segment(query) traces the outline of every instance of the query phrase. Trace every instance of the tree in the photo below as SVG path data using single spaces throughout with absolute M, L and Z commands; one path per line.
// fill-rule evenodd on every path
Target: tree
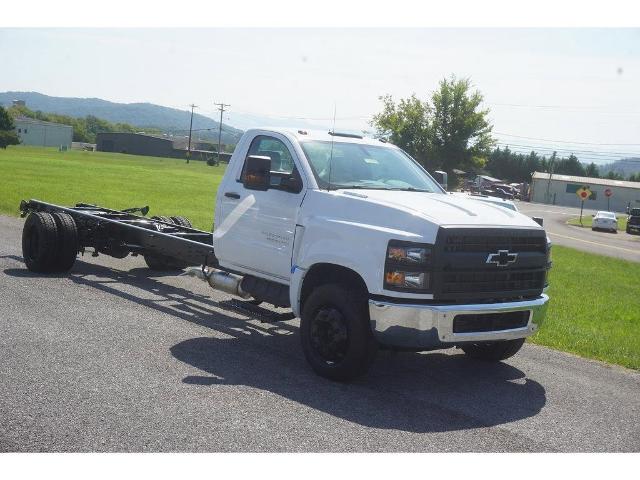
M 432 155 L 448 173 L 455 167 L 463 170 L 480 168 L 485 165 L 486 159 L 495 143 L 491 135 L 492 126 L 487 117 L 490 110 L 481 108 L 483 97 L 477 90 L 471 92 L 471 79 L 457 79 L 453 75 L 448 79 L 441 80 L 438 91 L 433 93 L 431 100 L 433 111 L 432 132 Z
M 428 156 L 430 146 L 431 132 L 430 122 L 431 110 L 429 104 L 418 99 L 415 94 L 406 99 L 401 99 L 397 106 L 390 95 L 379 97 L 383 104 L 383 110 L 372 118 L 371 125 L 377 130 L 376 135 L 387 139 L 394 144 L 401 147 L 426 168 L 432 168 L 437 166 Z
M 390 95 L 379 97 L 383 104 L 382 111 L 374 116 L 371 122 L 377 133 L 405 150 L 428 169 L 442 169 L 451 174 L 454 169 L 475 170 L 484 166 L 495 142 L 491 135 L 492 126 L 487 118 L 489 111 L 481 108 L 483 97 L 478 91 L 471 91 L 472 86 L 469 79 L 458 79 L 453 76 L 441 81 L 438 88 L 427 101 L 420 100 L 415 94 L 396 103 Z
M 612 171 L 609 171 L 606 175 L 606 177 L 605 178 L 613 180 L 624 180 L 624 177 L 620 174 L 616 172 Z
M 594 162 L 592 162 L 586 167 L 585 172 L 586 177 L 599 178 L 599 170 L 597 166 Z
M 18 145 L 20 141 L 14 130 L 15 130 L 15 126 L 12 118 L 9 114 L 4 108 L 0 106 L 0 148 L 6 149 L 7 146 L 14 145 Z

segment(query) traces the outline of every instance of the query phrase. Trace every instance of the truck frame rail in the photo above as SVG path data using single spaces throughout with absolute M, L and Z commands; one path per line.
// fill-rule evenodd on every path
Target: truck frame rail
M 132 208 L 121 210 L 115 210 L 91 204 L 79 203 L 72 207 L 65 207 L 32 199 L 27 201 L 23 200 L 19 206 L 23 217 L 32 212 L 65 213 L 71 216 L 76 224 L 78 232 L 78 251 L 84 252 L 86 248 L 94 248 L 93 256 L 100 253 L 118 258 L 123 258 L 130 254 L 135 255 L 146 255 L 176 260 L 186 265 L 219 267 L 212 243 L 212 233 L 199 230 L 174 221 L 177 217 L 161 219 L 157 217 L 147 218 L 149 207 Z M 143 214 L 136 216 L 135 211 Z

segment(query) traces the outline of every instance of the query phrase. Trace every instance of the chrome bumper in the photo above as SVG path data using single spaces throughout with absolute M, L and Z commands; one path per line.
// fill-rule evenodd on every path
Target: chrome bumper
M 369 308 L 371 328 L 377 340 L 382 344 L 396 347 L 426 349 L 446 347 L 465 342 L 481 342 L 524 338 L 536 332 L 544 319 L 549 298 L 545 293 L 536 299 L 524 301 L 488 304 L 448 305 L 397 304 L 383 301 L 369 300 Z M 499 313 L 524 310 L 530 312 L 528 323 L 525 327 L 506 330 L 483 332 L 453 333 L 453 322 L 456 315 L 463 314 L 480 314 Z

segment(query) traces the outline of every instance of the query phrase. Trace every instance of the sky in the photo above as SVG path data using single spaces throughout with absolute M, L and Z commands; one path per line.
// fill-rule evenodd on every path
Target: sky
M 452 75 L 470 78 L 475 88 L 482 92 L 499 143 L 521 151 L 557 149 L 561 155 L 575 152 L 581 160 L 602 163 L 614 158 L 640 155 L 640 29 L 442 29 L 434 28 L 412 29 L 222 29 L 24 29 L 0 28 L 0 90 L 36 91 L 52 96 L 95 97 L 117 102 L 149 102 L 186 110 L 191 102 L 199 106 L 197 112 L 217 118 L 214 102 L 231 104 L 224 120 L 233 125 L 234 115 L 252 114 L 330 129 L 336 109 L 336 130 L 369 130 L 368 120 L 381 109 L 380 95 L 391 94 L 396 100 L 413 94 L 426 100 L 442 78 Z

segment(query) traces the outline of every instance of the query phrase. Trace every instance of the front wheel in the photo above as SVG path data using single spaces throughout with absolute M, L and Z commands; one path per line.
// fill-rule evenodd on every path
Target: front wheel
M 351 290 L 346 286 L 335 284 L 328 284 L 316 288 L 310 295 L 304 305 L 301 317 L 301 342 L 306 359 L 318 375 L 337 381 L 348 381 L 365 374 L 374 359 L 377 351 L 377 344 L 370 329 L 366 295 Z
M 461 346 L 461 348 L 467 356 L 476 359 L 485 361 L 496 362 L 509 358 L 516 354 L 521 348 L 525 341 L 524 337 L 523 339 L 510 340 L 466 345 Z

